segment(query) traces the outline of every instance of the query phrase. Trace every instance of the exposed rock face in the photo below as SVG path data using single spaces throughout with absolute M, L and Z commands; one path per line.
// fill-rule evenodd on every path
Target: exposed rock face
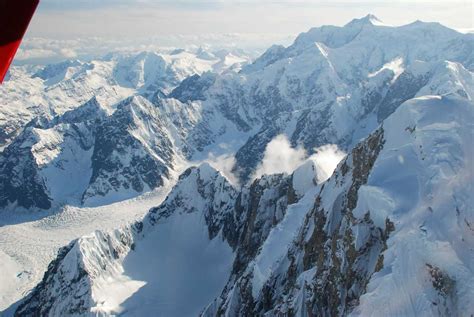
M 361 220 L 353 216 L 353 212 L 358 200 L 358 193 L 360 186 L 366 184 L 368 177 L 383 145 L 383 130 L 380 129 L 363 143 L 359 145 L 354 149 L 350 158 L 342 163 L 341 169 L 334 177 L 343 189 L 338 195 L 331 210 L 325 210 L 321 203 L 322 197 L 326 195 L 324 187 L 317 198 L 314 208 L 308 216 L 307 221 L 314 224 L 306 224 L 310 229 L 304 230 L 300 241 L 304 254 L 302 258 L 302 267 L 293 261 L 288 269 L 298 275 L 310 269 L 314 269 L 314 285 L 308 284 L 303 286 L 307 291 L 304 305 L 311 314 L 324 316 L 347 315 L 358 302 L 360 296 L 365 292 L 367 284 L 375 270 L 390 233 L 394 230 L 392 222 L 387 218 L 384 228 L 376 227 L 370 216 L 370 209 Z M 356 242 L 353 233 L 365 231 L 365 237 Z M 296 261 L 295 254 L 291 254 L 292 260 Z M 302 269 L 299 273 L 298 266 Z
M 106 233 L 98 231 L 91 235 L 72 242 L 66 247 L 59 250 L 57 258 L 49 265 L 48 270 L 43 279 L 28 297 L 27 301 L 23 302 L 16 310 L 15 316 L 59 316 L 63 315 L 74 316 L 91 316 L 95 314 L 90 309 L 96 305 L 93 296 L 93 289 L 94 281 L 104 274 L 110 274 L 118 269 L 119 261 L 133 248 L 134 236 L 140 232 L 141 224 L 136 224 L 126 228 L 116 230 L 110 233 Z
M 173 165 L 173 148 L 164 124 L 154 106 L 144 100 L 134 99 L 126 101 L 118 107 L 116 112 L 105 120 L 97 127 L 94 150 L 92 157 L 92 175 L 89 187 L 84 194 L 84 200 L 98 195 L 104 196 L 111 191 L 119 192 L 123 189 L 127 191 L 131 189 L 138 193 L 163 185 L 163 178 L 169 177 L 169 170 Z
M 184 103 L 189 101 L 202 100 L 206 99 L 205 93 L 211 86 L 215 80 L 215 74 L 209 73 L 204 73 L 202 76 L 196 75 L 191 76 L 182 81 L 177 88 L 174 89 L 169 96 L 170 97 L 178 100 Z
M 94 98 L 80 107 L 53 118 L 39 118 L 30 122 L 20 136 L 5 149 L 0 160 L 0 185 L 2 192 L 1 206 L 16 204 L 20 207 L 28 208 L 49 209 L 54 204 L 87 202 L 91 199 L 98 200 L 103 196 L 108 202 L 129 198 L 163 185 L 164 179 L 168 178 L 174 164 L 175 151 L 167 128 L 168 124 L 162 120 L 160 110 L 142 97 L 133 97 L 122 102 L 113 114 L 109 115 Z
M 20 137 L 2 153 L 2 157 L 0 160 L 0 206 L 4 207 L 15 202 L 24 207 L 29 208 L 34 206 L 45 209 L 49 209 L 51 205 L 50 199 L 47 194 L 44 182 L 38 175 L 38 165 L 33 155 L 27 147 L 21 146 L 25 143 L 30 143 L 36 139 L 33 131 L 29 130 Z
M 234 271 L 221 295 L 203 311 L 204 316 L 364 316 L 368 311 L 383 312 L 395 317 L 402 312 L 410 316 L 416 308 L 409 308 L 410 300 L 426 299 L 423 303 L 431 313 L 437 315 L 458 314 L 461 301 L 465 312 L 471 309 L 453 276 L 468 276 L 465 266 L 470 264 L 463 262 L 462 269 L 455 268 L 459 262 L 454 260 L 451 266 L 440 260 L 446 269 L 442 269 L 431 263 L 424 262 L 424 258 L 439 259 L 432 252 L 438 252 L 442 259 L 445 251 L 436 250 L 437 241 L 424 242 L 430 251 L 415 250 L 408 246 L 414 242 L 410 227 L 419 227 L 419 234 L 425 238 L 427 222 L 431 222 L 432 230 L 440 230 L 435 223 L 445 216 L 441 212 L 437 221 L 431 218 L 432 209 L 419 209 L 416 201 L 406 206 L 409 195 L 404 189 L 414 183 L 413 174 L 422 180 L 425 167 L 406 170 L 403 177 L 386 177 L 391 166 L 399 164 L 432 164 L 429 170 L 437 170 L 436 163 L 424 163 L 426 156 L 412 157 L 409 149 L 430 147 L 426 138 L 444 139 L 442 130 L 425 130 L 416 124 L 410 125 L 405 119 L 412 110 L 414 117 L 410 119 L 426 127 L 434 127 L 433 122 L 440 120 L 444 122 L 463 122 L 462 113 L 473 105 L 455 96 L 454 100 L 421 99 L 407 104 L 390 117 L 385 124 L 354 148 L 349 156 L 341 162 L 332 177 L 314 192 L 308 191 L 301 201 L 287 208 L 286 215 L 297 219 L 296 209 L 304 214 L 301 226 L 292 227 L 286 218 L 281 223 L 281 228 L 273 229 L 256 253 L 248 254 L 246 260 L 247 266 Z M 384 293 L 395 278 L 402 279 L 406 295 L 400 295 L 392 287 L 393 293 Z M 457 114 L 441 119 L 438 115 L 451 106 Z M 407 210 L 415 214 L 416 224 L 402 216 Z M 285 241 L 285 231 L 294 230 L 294 239 Z M 392 157 L 402 143 L 405 147 L 394 161 Z M 389 196 L 394 192 L 404 192 L 404 198 Z M 385 303 L 380 305 L 373 302 L 374 296 Z M 404 245 L 407 250 L 403 257 L 399 255 Z M 418 186 L 438 186 L 429 182 Z M 460 146 L 466 146 L 467 139 L 463 139 Z M 443 188 L 444 183 L 434 182 Z M 398 303 L 391 307 L 392 300 Z M 433 133 L 439 133 L 439 137 L 434 137 Z M 452 204 L 446 201 L 440 205 Z M 450 207 L 444 211 L 450 213 Z M 463 170 L 462 163 L 458 170 Z M 423 191 L 419 188 L 410 190 Z
M 63 313 L 73 316 L 78 316 L 87 312 L 86 307 L 91 304 L 91 290 L 89 277 L 84 269 L 79 253 L 77 249 L 79 246 L 72 242 L 71 244 L 59 250 L 57 258 L 49 264 L 47 273 L 43 279 L 30 296 L 28 303 L 24 303 L 20 305 L 15 313 L 15 316 L 51 316 Z M 67 266 L 70 262 L 73 266 L 71 267 Z
M 206 308 L 204 314 L 208 314 L 223 315 L 227 313 L 226 305 L 238 305 L 238 314 L 245 315 L 253 310 L 252 291 L 252 276 L 249 272 L 249 264 L 255 258 L 270 232 L 274 228 L 282 221 L 289 205 L 296 203 L 298 199 L 292 184 L 292 177 L 285 176 L 281 175 L 263 176 L 265 177 L 255 181 L 248 189 L 244 189 L 240 195 L 240 199 L 237 203 L 235 212 L 243 219 L 240 236 L 232 271 L 231 276 L 220 298 L 217 299 Z M 231 297 L 232 304 L 221 304 L 221 299 L 225 296 Z
M 239 228 L 239 219 L 235 217 L 234 208 L 236 201 L 238 192 L 230 183 L 215 170 L 205 163 L 198 168 L 191 168 L 185 171 L 180 177 L 178 183 L 162 205 L 150 210 L 147 220 L 153 225 L 161 220 L 177 212 L 182 213 L 202 213 L 208 229 L 209 240 L 213 240 L 222 231 L 222 236 L 231 246 L 235 246 L 235 241 Z
M 271 311 L 273 315 L 295 315 L 295 308 L 287 303 L 304 288 L 305 298 L 305 307 L 315 315 L 345 315 L 350 309 L 345 306 L 355 305 L 375 269 L 377 257 L 381 254 L 391 229 L 379 228 L 372 223 L 369 211 L 363 219 L 357 219 L 351 214 L 357 203 L 357 193 L 360 186 L 365 183 L 375 161 L 383 145 L 383 130 L 380 129 L 365 141 L 354 149 L 351 156 L 343 162 L 331 180 L 322 187 L 311 210 L 307 215 L 304 225 L 293 246 L 288 252 L 287 258 L 278 269 L 279 275 L 272 276 L 255 296 L 254 285 L 254 275 L 258 273 L 255 268 L 249 269 L 248 265 L 256 258 L 259 248 L 265 240 L 272 226 L 268 226 L 264 236 L 254 240 L 259 242 L 252 245 L 246 245 L 247 238 L 241 242 L 242 255 L 237 255 L 232 276 L 220 299 L 204 315 L 219 315 L 242 316 L 263 315 Z M 329 210 L 325 210 L 321 205 L 322 198 L 334 191 L 334 187 L 340 192 Z M 272 206 L 283 206 L 279 221 L 283 217 L 289 203 L 295 203 L 293 190 L 286 189 L 287 204 L 273 202 Z M 367 236 L 356 249 L 353 234 L 355 230 L 367 230 Z M 310 269 L 315 280 L 307 280 L 304 285 L 298 284 L 297 277 Z M 253 220 L 252 213 L 247 219 Z M 267 221 L 272 218 L 265 214 Z
M 240 195 L 237 203 L 235 212 L 240 219 L 244 219 L 241 230 L 236 259 L 234 263 L 233 274 L 237 275 L 241 274 L 252 258 L 256 255 L 259 248 L 267 237 L 271 229 L 277 225 L 284 217 L 288 205 L 297 202 L 297 198 L 294 190 L 292 186 L 292 178 L 281 174 L 269 176 L 264 176 L 260 179 L 255 181 L 250 187 L 244 188 Z

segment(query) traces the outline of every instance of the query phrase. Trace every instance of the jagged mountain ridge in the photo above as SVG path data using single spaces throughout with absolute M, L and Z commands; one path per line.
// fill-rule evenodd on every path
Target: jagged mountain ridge
M 289 48 L 273 47 L 251 65 L 244 67 L 239 76 L 228 75 L 216 90 L 216 94 L 225 96 L 225 89 L 230 85 L 226 82 L 237 81 L 244 97 L 233 98 L 230 92 L 222 106 L 237 105 L 231 112 L 239 115 L 239 119 L 245 122 L 260 121 L 260 131 L 236 153 L 237 162 L 235 170 L 244 180 L 252 173 L 251 157 L 261 157 L 266 144 L 278 134 L 285 133 L 295 146 L 301 142 L 310 153 L 315 147 L 330 143 L 337 144 L 347 151 L 406 100 L 426 94 L 430 87 L 432 95 L 458 91 L 462 94 L 472 86 L 472 57 L 473 38 L 456 32 L 437 24 L 421 23 L 395 28 L 372 24 L 373 19 L 369 16 L 362 19 L 357 19 L 342 27 L 320 27 L 301 34 Z M 450 84 L 446 81 L 444 91 L 431 84 L 444 66 L 447 73 L 453 72 L 444 60 L 456 62 L 459 67 L 466 69 L 468 84 L 457 87 L 463 80 L 455 80 L 449 89 Z M 377 115 L 376 120 L 372 117 L 375 111 Z M 454 42 L 459 49 L 453 49 Z
M 8 145 L 18 134 L 26 123 L 38 116 L 53 116 L 60 115 L 81 105 L 95 96 L 104 106 L 111 107 L 118 102 L 137 93 L 146 96 L 158 93 L 167 94 L 184 79 L 192 75 L 201 74 L 207 71 L 223 72 L 232 67 L 238 69 L 250 58 L 244 54 L 236 56 L 236 52 L 220 52 L 216 55 L 212 52 L 201 49 L 195 52 L 183 50 L 178 51 L 148 52 L 133 53 L 125 52 L 111 53 L 103 57 L 88 61 L 71 60 L 42 67 L 36 66 L 12 67 L 9 78 L 0 89 L 0 150 Z M 229 61 L 225 61 L 227 57 L 232 57 Z
M 169 178 L 175 156 L 174 150 L 165 123 L 161 120 L 159 111 L 145 99 L 140 97 L 132 97 L 120 103 L 114 113 L 109 116 L 105 115 L 98 101 L 94 98 L 77 109 L 67 112 L 62 116 L 41 122 L 35 122 L 25 129 L 15 141 L 4 152 L 0 168 L 3 179 L 0 186 L 3 194 L 0 202 L 3 207 L 13 204 L 10 208 L 15 208 L 16 201 L 20 207 L 36 207 L 48 210 L 54 203 L 91 203 L 109 194 L 111 200 L 133 197 L 145 191 L 163 185 L 164 180 Z M 37 196 L 37 204 L 34 197 L 26 202 L 22 201 L 22 195 Z M 18 192 L 16 183 L 27 187 Z M 23 175 L 32 175 L 26 180 Z M 66 186 L 70 191 L 63 191 Z M 26 151 L 27 156 L 20 155 Z M 18 157 L 22 157 L 22 161 L 18 161 Z M 15 195 L 20 195 L 18 200 Z
M 297 198 L 292 187 L 292 177 L 280 175 L 267 176 L 258 181 L 252 186 L 240 192 L 215 170 L 205 163 L 198 168 L 190 168 L 181 175 L 177 184 L 162 205 L 152 209 L 142 222 L 111 232 L 97 232 L 90 236 L 79 239 L 61 250 L 57 260 L 50 264 L 48 273 L 27 302 L 19 307 L 16 314 L 25 315 L 35 312 L 45 315 L 65 314 L 72 315 L 102 314 L 106 315 L 118 313 L 124 309 L 120 306 L 112 307 L 103 291 L 113 293 L 113 284 L 109 280 L 117 278 L 117 284 L 124 282 L 120 275 L 136 275 L 129 270 L 148 273 L 149 282 L 154 290 L 162 288 L 159 282 L 166 283 L 168 275 L 175 284 L 184 271 L 174 271 L 166 264 L 168 260 L 172 260 L 171 265 L 186 268 L 186 263 L 191 266 L 189 274 L 203 279 L 200 293 L 207 291 L 202 288 L 207 279 L 215 282 L 203 300 L 191 309 L 195 315 L 215 296 L 217 296 L 232 268 L 234 252 L 241 240 L 245 240 L 257 251 L 260 238 L 265 238 L 274 222 L 281 220 L 287 202 L 294 202 Z M 139 268 L 143 263 L 141 251 L 149 255 L 149 248 L 157 245 L 157 239 L 161 240 L 174 239 L 159 244 L 163 249 L 166 243 L 173 245 L 172 254 L 186 262 L 180 264 L 168 257 L 170 251 L 160 250 L 168 256 L 156 252 L 153 260 L 149 259 L 149 269 Z M 176 315 L 190 303 L 194 303 L 195 299 L 180 296 L 181 300 L 177 303 L 158 305 L 163 313 Z M 130 297 L 125 304 L 127 310 L 137 314 L 144 313 L 147 308 L 127 304 L 143 300 L 146 295 L 136 293 L 131 289 Z M 180 290 L 195 297 L 195 286 L 185 284 Z M 192 252 L 193 261 L 185 260 L 186 255 L 183 251 Z M 213 262 L 202 265 L 199 254 L 204 254 L 204 260 Z M 219 279 L 215 280 L 216 269 L 223 274 Z M 279 207 L 266 209 L 276 202 L 281 202 Z M 256 210 L 264 212 L 255 220 Z M 164 287 L 161 293 L 165 297 L 168 288 Z M 128 264 L 135 262 L 140 266 L 134 268 Z M 153 277 L 157 272 L 157 266 L 163 273 Z M 63 283 L 64 279 L 71 279 L 67 286 Z M 182 238 L 176 239 L 177 234 L 182 234 Z M 196 261 L 203 266 L 192 265 Z M 151 307 L 147 313 L 155 313 Z
M 293 316 L 365 316 L 375 314 L 390 316 L 426 316 L 469 315 L 474 309 L 470 300 L 474 291 L 468 284 L 472 279 L 472 238 L 470 202 L 469 195 L 474 183 L 469 158 L 472 154 L 470 143 L 472 104 L 457 98 L 426 97 L 407 102 L 384 122 L 383 126 L 362 143 L 355 147 L 351 155 L 344 160 L 330 179 L 320 189 L 319 193 L 311 195 L 313 199 L 302 225 L 294 230 L 294 239 L 287 247 L 279 245 L 280 253 L 276 255 L 271 242 L 266 241 L 263 248 L 244 274 L 232 276 L 222 295 L 205 310 L 204 316 L 288 315 Z M 283 236 L 284 229 L 280 228 L 273 239 Z M 266 278 L 261 282 L 261 272 L 267 270 Z M 454 165 L 444 165 L 445 159 Z
M 58 260 L 52 263 L 43 281 L 18 309 L 17 314 L 22 315 L 45 306 L 44 315 L 58 314 L 85 315 L 99 312 L 106 315 L 137 308 L 128 303 L 140 303 L 140 295 L 124 302 L 118 311 L 104 311 L 97 305 L 101 280 L 107 277 L 115 279 L 127 257 L 141 256 L 150 257 L 150 249 L 139 251 L 141 247 L 151 248 L 165 238 L 152 235 L 169 223 L 179 226 L 183 219 L 169 222 L 168 218 L 200 216 L 194 220 L 208 241 L 227 244 L 226 281 L 220 276 L 221 293 L 200 312 L 204 316 L 264 316 L 280 314 L 294 316 L 326 315 L 357 316 L 383 312 L 386 316 L 413 315 L 461 315 L 472 310 L 472 247 L 472 214 L 469 203 L 469 193 L 474 186 L 470 160 L 473 156 L 470 135 L 472 131 L 472 103 L 456 96 L 429 96 L 414 99 L 405 103 L 372 134 L 354 148 L 327 182 L 297 190 L 304 195 L 298 195 L 295 184 L 305 183 L 296 171 L 292 176 L 276 175 L 265 176 L 239 192 L 214 170 L 206 165 L 186 171 L 161 207 L 151 209 L 144 221 L 110 234 L 98 232 L 93 236 L 76 241 L 59 253 Z M 152 306 L 139 312 L 178 314 L 162 305 Z M 58 274 L 66 275 L 75 282 L 59 283 L 66 289 L 56 294 Z M 105 266 L 91 250 L 99 247 L 107 262 Z M 139 269 L 147 271 L 147 261 L 141 258 Z M 159 288 L 151 288 L 151 294 L 163 298 Z M 153 273 L 148 278 L 163 273 L 154 266 Z M 84 269 L 68 273 L 77 264 Z M 152 244 L 145 243 L 147 235 L 153 240 Z M 81 293 L 86 297 L 78 298 L 72 295 Z M 185 299 L 193 302 L 193 294 Z M 181 261 L 190 262 L 186 255 Z

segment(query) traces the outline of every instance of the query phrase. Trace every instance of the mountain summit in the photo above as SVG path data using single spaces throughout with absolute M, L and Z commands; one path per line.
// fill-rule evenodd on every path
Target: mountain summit
M 385 24 L 378 18 L 374 15 L 373 14 L 369 14 L 362 18 L 358 18 L 354 19 L 345 25 L 345 27 L 350 27 L 367 25 L 382 26 Z

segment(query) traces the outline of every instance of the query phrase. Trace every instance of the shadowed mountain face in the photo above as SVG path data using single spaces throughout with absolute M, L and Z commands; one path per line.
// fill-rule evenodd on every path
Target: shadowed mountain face
M 0 206 L 15 213 L 15 208 L 46 209 L 63 204 L 100 205 L 135 197 L 171 182 L 175 185 L 163 203 L 151 209 L 141 221 L 112 231 L 100 231 L 78 239 L 61 249 L 36 288 L 5 313 L 19 316 L 150 315 L 185 316 L 421 316 L 469 315 L 474 309 L 472 230 L 474 220 L 471 195 L 474 187 L 472 134 L 474 85 L 473 38 L 433 23 L 418 22 L 400 27 L 386 27 L 375 17 L 370 15 L 341 27 L 325 26 L 302 33 L 290 47 L 274 46 L 250 64 L 233 66 L 219 73 L 210 68 L 193 75 L 191 69 L 181 78 L 170 70 L 167 57 L 144 54 L 132 57 L 109 57 L 118 86 L 131 90 L 130 96 L 120 101 L 96 97 L 62 114 L 38 116 L 12 137 L 0 155 Z M 265 175 L 255 180 L 253 176 L 265 161 L 270 143 L 283 137 L 302 157 L 317 153 L 319 147 L 332 144 L 348 153 L 328 180 L 321 182 L 319 161 L 307 160 L 293 172 Z M 58 80 L 55 85 L 76 85 L 76 77 L 67 75 L 86 65 L 77 61 L 43 69 L 34 76 L 36 81 Z M 243 186 L 238 188 L 222 175 L 232 171 Z M 224 167 L 218 159 L 236 158 Z M 222 174 L 210 165 L 221 167 Z M 277 165 L 285 162 L 278 156 Z

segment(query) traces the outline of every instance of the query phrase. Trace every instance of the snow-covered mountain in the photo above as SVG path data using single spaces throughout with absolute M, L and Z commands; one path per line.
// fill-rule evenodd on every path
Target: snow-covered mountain
M 244 237 L 248 252 L 253 254 L 257 251 L 260 241 L 268 235 L 273 225 L 281 220 L 288 205 L 298 199 L 293 188 L 292 177 L 280 175 L 265 176 L 243 191 L 238 191 L 222 176 L 205 162 L 201 167 L 187 169 L 180 177 L 177 184 L 161 206 L 152 209 L 143 221 L 109 233 L 97 232 L 90 236 L 79 239 L 61 250 L 57 260 L 48 268 L 60 274 L 48 274 L 32 295 L 31 301 L 22 305 L 17 311 L 20 315 L 35 311 L 43 315 L 114 314 L 125 310 L 136 315 L 159 313 L 169 315 L 197 315 L 206 304 L 219 294 L 231 271 L 236 249 L 241 245 L 241 237 Z M 148 307 L 141 305 L 143 301 L 156 302 Z M 146 290 L 140 290 L 142 280 L 147 282 Z M 144 257 L 148 258 L 149 267 L 143 268 Z M 121 296 L 127 303 L 117 302 L 117 295 Z M 159 301 L 155 299 L 157 292 L 163 296 Z M 200 285 L 200 292 L 196 294 L 196 285 Z M 150 247 L 155 250 L 149 259 Z M 63 279 L 67 279 L 71 282 L 66 286 Z M 194 282 L 188 283 L 189 278 Z
M 26 123 L 38 116 L 56 116 L 73 109 L 95 97 L 104 105 L 110 107 L 121 100 L 135 94 L 145 95 L 159 93 L 168 93 L 184 79 L 192 75 L 201 74 L 208 71 L 223 72 L 229 69 L 240 69 L 250 58 L 244 54 L 236 56 L 236 52 L 223 51 L 213 52 L 201 49 L 194 52 L 181 50 L 154 52 L 129 53 L 125 52 L 108 54 L 102 58 L 86 62 L 72 60 L 43 67 L 34 66 L 12 67 L 7 80 L 0 88 L 0 149 L 4 148 L 21 130 Z
M 382 313 L 387 316 L 414 315 L 461 315 L 472 311 L 473 253 L 471 194 L 473 188 L 472 103 L 455 96 L 426 96 L 407 101 L 373 133 L 355 147 L 326 183 L 306 187 L 302 197 L 296 194 L 295 185 L 305 182 L 294 175 L 306 175 L 308 171 L 287 176 L 281 175 L 264 176 L 239 192 L 207 164 L 185 171 L 163 205 L 150 210 L 144 221 L 109 233 L 98 232 L 73 242 L 59 252 L 58 258 L 51 264 L 43 280 L 17 310 L 19 316 L 37 312 L 43 315 L 132 314 L 196 315 L 203 309 L 202 316 L 296 315 L 368 315 Z M 204 298 L 216 297 L 205 306 Z
M 157 114 L 145 99 L 138 97 L 133 97 L 122 102 L 112 116 L 106 116 L 95 97 L 81 106 L 49 121 L 29 125 L 4 151 L 0 165 L 1 175 L 0 187 L 2 194 L 0 205 L 12 210 L 18 207 L 48 209 L 54 204 L 75 204 L 97 200 L 109 194 L 111 200 L 120 200 L 133 196 L 163 184 L 163 177 L 168 177 L 172 159 L 173 150 Z
M 337 144 L 347 151 L 405 101 L 411 98 L 429 93 L 434 94 L 459 93 L 472 100 L 473 36 L 461 34 L 437 24 L 417 23 L 397 28 L 374 25 L 372 16 L 361 19 L 354 20 L 343 27 L 324 27 L 313 29 L 300 35 L 289 48 L 272 47 L 251 65 L 245 67 L 239 75 L 230 74 L 222 77 L 210 92 L 212 100 L 216 100 L 228 117 L 233 119 L 243 129 L 257 126 L 259 130 L 237 153 L 235 171 L 245 180 L 251 175 L 252 169 L 258 162 L 266 145 L 278 134 L 285 133 L 294 146 L 301 143 L 310 152 L 315 148 L 328 143 Z
M 82 194 L 82 203 L 89 199 L 100 203 L 132 197 L 160 186 L 172 171 L 180 172 L 180 162 L 205 160 L 210 155 L 236 155 L 232 170 L 243 183 L 249 181 L 262 159 L 269 141 L 284 133 L 294 147 L 300 145 L 310 154 L 322 145 L 335 144 L 346 152 L 372 131 L 405 101 L 417 96 L 456 94 L 472 101 L 473 92 L 473 35 L 458 33 L 441 25 L 419 22 L 396 28 L 379 25 L 371 15 L 354 20 L 343 27 L 325 27 L 313 29 L 300 35 L 289 48 L 274 46 L 254 62 L 238 72 L 230 70 L 223 73 L 209 72 L 219 58 L 228 58 L 229 54 L 212 55 L 201 50 L 194 54 L 179 50 L 166 55 L 150 53 L 127 55 L 110 54 L 100 63 L 103 74 L 98 73 L 94 62 L 83 64 L 76 61 L 47 67 L 37 72 L 30 81 L 42 79 L 48 93 L 83 98 L 94 93 L 102 111 L 110 115 L 99 125 L 89 125 L 90 143 L 74 140 L 82 144 L 79 164 L 92 164 L 81 174 L 80 188 L 73 191 Z M 1 205 L 16 204 L 25 207 L 48 207 L 45 199 L 62 203 L 72 203 L 72 192 L 54 193 L 58 180 L 29 176 L 4 193 Z M 57 138 L 57 126 L 40 129 L 42 141 L 59 153 L 65 153 L 69 143 L 59 145 L 49 138 Z M 21 195 L 31 195 L 22 189 L 18 194 L 15 188 L 45 188 L 37 204 L 25 202 Z M 28 137 L 21 135 L 3 153 L 3 160 L 16 162 L 19 151 L 12 149 Z M 16 164 L 17 175 L 23 175 L 22 169 L 30 170 L 34 165 L 38 176 L 47 168 L 38 158 L 35 163 Z M 84 81 L 98 83 L 95 78 L 101 78 L 105 92 L 99 94 L 86 83 L 88 94 L 84 90 Z M 134 96 L 119 102 L 113 101 L 122 95 L 107 90 L 120 88 Z M 61 166 L 61 170 L 54 172 L 60 178 L 79 168 Z M 9 176 L 0 185 L 9 189 L 13 177 Z M 86 113 L 84 120 L 90 120 L 95 115 Z M 63 97 L 48 98 L 65 102 Z M 35 151 L 43 147 L 35 144 Z M 108 199 L 94 199 L 109 195 Z M 10 170 L 6 162 L 2 167 Z
M 456 97 L 438 97 L 433 96 L 415 99 L 406 103 L 383 123 L 380 128 L 356 147 L 340 165 L 332 177 L 315 192 L 309 191 L 300 202 L 288 208 L 283 221 L 275 227 L 245 269 L 233 272 L 223 293 L 207 308 L 203 315 L 208 316 L 286 315 L 307 316 L 369 315 L 402 316 L 464 315 L 474 311 L 471 299 L 474 291 L 470 284 L 473 279 L 472 200 L 469 193 L 473 190 L 472 149 L 472 104 Z M 458 162 L 447 165 L 445 161 Z
M 164 55 L 145 53 L 137 55 L 109 54 L 102 63 L 110 63 L 109 73 L 99 80 L 114 81 L 100 93 L 94 93 L 60 113 L 38 110 L 36 118 L 22 124 L 5 141 L 5 147 L 0 156 L 0 205 L 11 214 L 21 209 L 40 210 L 66 205 L 95 206 L 131 198 L 173 182 L 177 182 L 164 202 L 149 211 L 142 220 L 115 230 L 101 230 L 77 239 L 61 249 L 34 290 L 6 311 L 7 316 L 163 315 L 168 316 L 433 316 L 468 316 L 474 313 L 474 240 L 473 236 L 474 144 L 474 35 L 462 34 L 436 23 L 417 22 L 399 27 L 386 26 L 372 14 L 341 27 L 325 26 L 301 34 L 290 47 L 274 46 L 246 67 L 228 53 L 199 51 L 192 54 L 180 50 Z M 90 64 L 72 61 L 38 70 L 29 79 L 75 97 L 78 90 L 65 90 L 66 81 L 77 85 L 71 69 L 83 69 Z M 329 144 L 348 153 L 328 180 L 317 158 L 321 147 Z M 295 170 L 254 178 L 273 154 L 276 166 L 284 164 L 285 151 L 298 156 L 290 158 L 301 163 Z M 293 149 L 271 146 L 275 140 L 287 140 Z

